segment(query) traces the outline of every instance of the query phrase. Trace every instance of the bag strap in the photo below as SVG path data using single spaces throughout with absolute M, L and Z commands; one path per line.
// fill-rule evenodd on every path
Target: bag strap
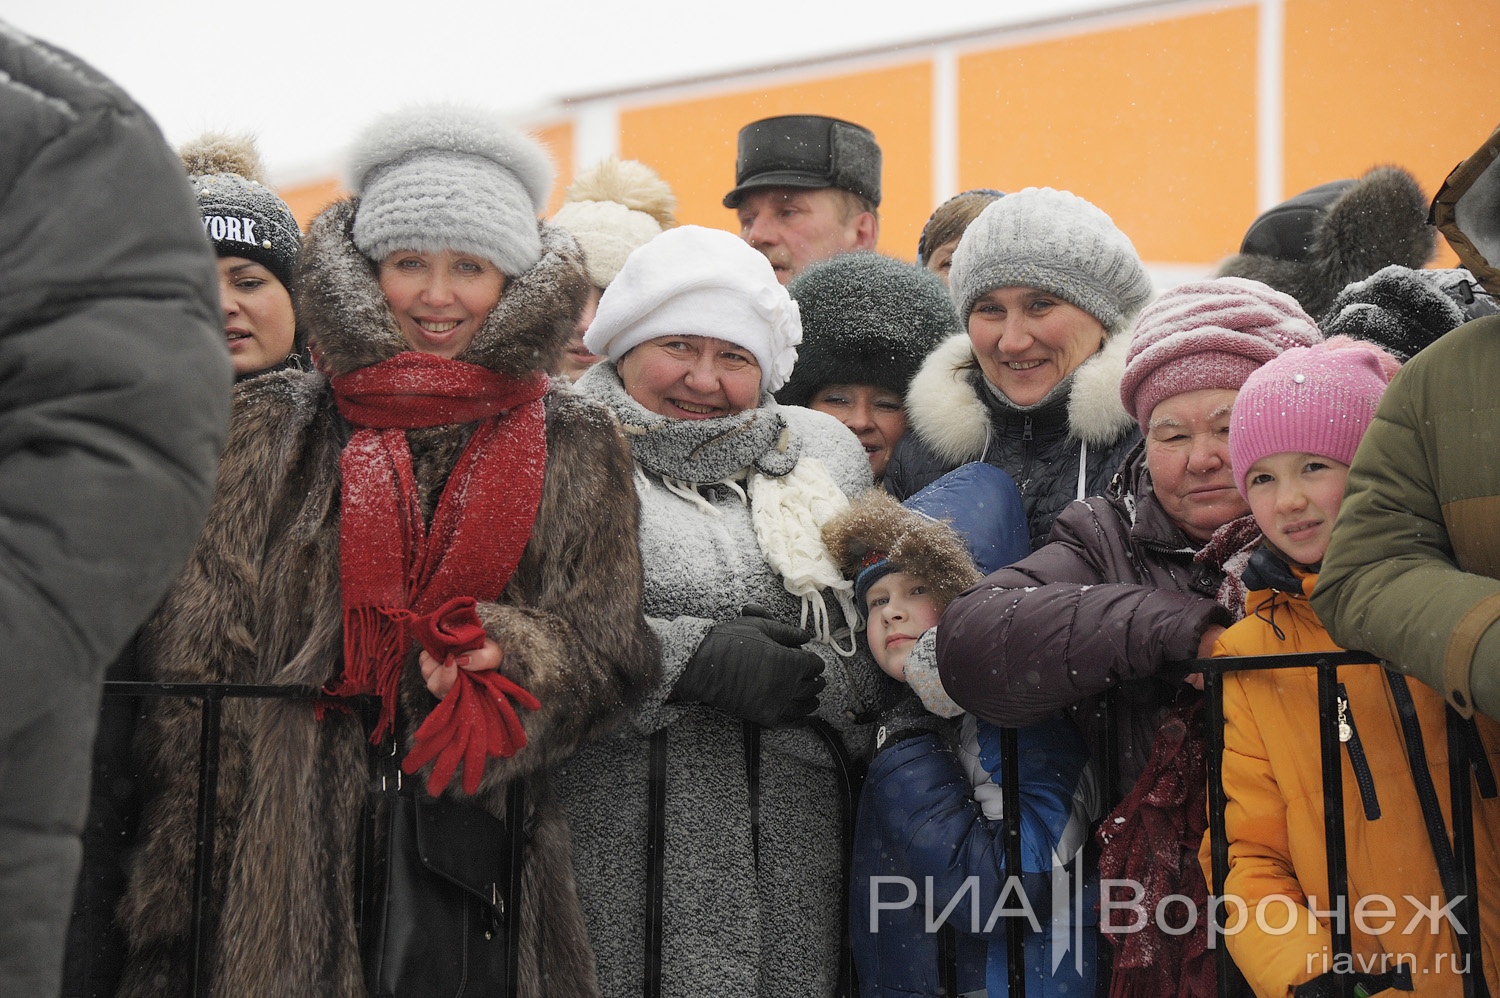
M 644 980 L 644 998 L 660 998 L 662 991 L 661 971 L 662 965 L 666 790 L 667 786 L 667 729 L 659 728 L 650 735 L 647 805 L 646 914 L 645 939 L 646 961 Z
M 506 808 L 508 843 L 508 877 L 505 887 L 504 908 L 506 919 L 507 966 L 504 996 L 519 996 L 519 961 L 521 938 L 523 872 L 527 834 L 525 816 L 526 802 L 525 779 L 519 776 L 511 779 L 508 787 Z M 543 988 L 545 992 L 545 963 L 539 952 L 537 962 L 539 971 L 543 976 Z
M 1459 899 L 1459 910 L 1471 911 L 1472 892 L 1466 889 L 1444 821 L 1426 757 L 1424 743 L 1415 707 L 1405 675 L 1388 670 L 1387 674 L 1403 732 L 1406 751 L 1426 829 L 1437 863 L 1442 886 L 1448 901 Z M 1456 820 L 1470 812 L 1468 747 L 1463 735 L 1456 732 L 1452 720 L 1457 714 L 1449 705 L 1446 709 L 1451 789 Z M 1470 971 L 1464 975 L 1464 993 L 1467 998 L 1489 995 L 1482 974 L 1476 970 L 1480 947 L 1472 944 L 1473 933 L 1457 932 L 1456 937 L 1459 951 Z M 1472 864 L 1466 864 L 1469 885 L 1475 884 Z M 1463 850 L 1472 862 L 1472 832 L 1468 832 L 1470 848 Z M 1473 928 L 1479 923 L 1465 920 Z M 1472 828 L 1472 818 L 1466 827 Z

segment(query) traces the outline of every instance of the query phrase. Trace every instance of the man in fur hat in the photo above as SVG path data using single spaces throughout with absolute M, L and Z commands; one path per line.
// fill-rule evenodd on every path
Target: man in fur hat
M 848 251 L 875 249 L 879 232 L 878 208 L 881 200 L 881 151 L 871 132 L 862 126 L 831 117 L 801 114 L 766 118 L 746 125 L 739 131 L 735 186 L 724 198 L 723 205 L 736 211 L 742 238 L 769 259 L 781 284 L 786 284 L 808 265 Z

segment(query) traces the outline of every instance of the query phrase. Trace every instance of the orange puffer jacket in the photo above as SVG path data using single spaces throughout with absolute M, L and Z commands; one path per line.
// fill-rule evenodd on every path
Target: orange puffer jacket
M 1323 816 L 1316 671 L 1307 669 L 1232 672 L 1224 683 L 1226 823 L 1230 865 L 1225 894 L 1243 900 L 1248 914 L 1227 903 L 1229 951 L 1260 998 L 1286 998 L 1298 985 L 1334 968 L 1329 915 L 1315 915 L 1330 910 Z M 1452 925 L 1440 915 L 1434 922 L 1421 909 L 1440 910 L 1447 901 L 1424 822 L 1401 725 L 1397 694 L 1384 668 L 1373 664 L 1340 667 L 1341 717 L 1350 730 L 1342 760 L 1353 966 L 1336 968 L 1379 974 L 1407 960 L 1417 994 L 1462 995 L 1461 960 Z M 1318 576 L 1298 570 L 1285 587 L 1299 592 L 1257 589 L 1247 599 L 1247 617 L 1222 635 L 1213 654 L 1238 656 L 1338 650 L 1306 601 Z M 1500 992 L 1500 800 L 1476 791 L 1473 795 L 1485 975 L 1492 995 Z M 1451 828 L 1447 738 L 1443 698 L 1419 681 L 1407 683 L 1421 730 L 1421 741 L 1446 828 Z M 1500 772 L 1500 725 L 1476 716 L 1489 774 Z M 1209 836 L 1199 853 L 1207 876 L 1211 877 Z

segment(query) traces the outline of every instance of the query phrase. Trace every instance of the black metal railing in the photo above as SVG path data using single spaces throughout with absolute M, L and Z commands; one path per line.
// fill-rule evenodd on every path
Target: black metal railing
M 1329 885 L 1335 911 L 1348 911 L 1342 760 L 1337 722 L 1337 667 L 1371 662 L 1370 655 L 1346 652 L 1209 659 L 1193 665 L 1204 674 L 1206 694 L 1211 855 L 1210 930 L 1223 938 L 1219 906 L 1212 902 L 1223 895 L 1228 866 L 1228 846 L 1225 829 L 1226 794 L 1221 780 L 1224 745 L 1223 678 L 1228 672 L 1313 667 L 1318 673 L 1318 701 L 1309 707 L 1320 734 Z M 326 697 L 316 688 L 297 686 L 113 681 L 105 683 L 104 697 L 181 698 L 199 700 L 201 707 L 195 861 L 193 874 L 191 947 L 192 959 L 191 995 L 206 998 L 209 988 L 207 968 L 212 936 L 212 876 L 219 773 L 219 747 L 224 701 L 235 699 L 279 699 L 315 701 Z M 1455 907 L 1461 958 L 1468 959 L 1478 946 L 1478 906 L 1476 893 L 1469 748 L 1462 738 L 1449 738 L 1454 850 L 1467 902 Z M 1000 728 L 1002 805 L 1007 816 L 1021 815 L 1017 730 Z M 1008 980 L 1012 996 L 1026 994 L 1025 920 L 1007 917 Z M 1216 945 L 1219 996 L 1229 998 L 1238 991 L 1242 978 L 1223 944 Z M 1007 820 L 1002 844 L 1007 871 L 1021 871 L 1021 821 Z M 1332 919 L 1333 955 L 1349 959 L 1352 944 L 1347 919 Z M 1467 974 L 1464 985 L 1466 998 L 1477 995 L 1475 974 Z M 1105 731 L 1113 731 L 1112 706 L 1107 706 Z M 1343 994 L 1353 998 L 1353 983 L 1347 982 Z M 1111 770 L 1111 759 L 1095 761 Z

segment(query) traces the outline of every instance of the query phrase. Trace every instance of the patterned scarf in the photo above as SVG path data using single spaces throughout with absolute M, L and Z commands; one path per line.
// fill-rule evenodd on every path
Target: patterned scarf
M 393 725 L 401 670 L 414 640 L 441 662 L 450 654 L 480 647 L 486 638 L 474 608 L 475 599 L 494 602 L 507 584 L 530 537 L 540 502 L 546 455 L 544 406 L 547 378 L 514 379 L 471 364 L 407 350 L 392 359 L 330 379 L 339 411 L 356 429 L 341 455 L 341 583 L 344 614 L 344 672 L 327 692 L 339 696 L 374 693 L 382 705 L 372 741 L 379 741 Z M 412 757 L 440 758 L 428 790 L 442 772 L 442 789 L 462 759 L 465 790 L 476 790 L 485 755 L 511 754 L 525 743 L 524 733 L 479 705 L 475 684 L 489 688 L 501 676 L 460 670 L 453 690 L 419 732 Z M 477 423 L 447 480 L 428 529 L 424 524 L 405 429 Z M 499 722 L 512 737 L 509 746 L 491 730 L 468 730 Z M 505 681 L 493 692 L 516 696 L 517 687 Z

